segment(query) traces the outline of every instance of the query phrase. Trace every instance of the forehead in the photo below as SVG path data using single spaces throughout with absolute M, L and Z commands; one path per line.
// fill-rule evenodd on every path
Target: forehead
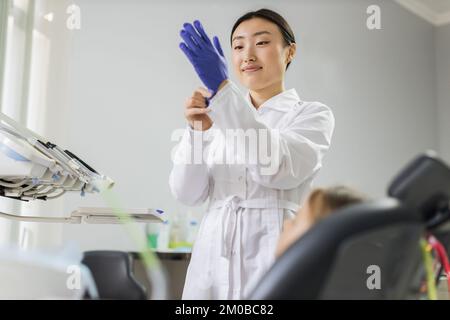
M 278 26 L 274 23 L 265 19 L 259 18 L 253 18 L 243 22 L 237 27 L 232 36 L 232 40 L 236 37 L 241 37 L 248 38 L 252 37 L 255 33 L 263 31 L 268 31 L 273 35 L 281 37 L 281 33 L 279 30 Z

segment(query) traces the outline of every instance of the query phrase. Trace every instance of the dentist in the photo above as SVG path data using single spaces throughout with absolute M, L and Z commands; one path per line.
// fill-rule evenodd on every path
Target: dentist
M 334 118 L 330 109 L 322 103 L 301 101 L 295 89 L 286 90 L 284 84 L 285 72 L 295 56 L 296 46 L 294 34 L 285 19 L 275 12 L 266 8 L 243 15 L 234 25 L 231 32 L 232 64 L 240 83 L 249 90 L 244 96 L 229 78 L 226 60 L 217 36 L 211 41 L 199 21 L 185 23 L 180 34 L 183 40 L 180 47 L 207 88 L 198 88 L 186 102 L 185 116 L 189 125 L 174 154 L 175 158 L 192 160 L 195 150 L 201 147 L 202 153 L 213 161 L 191 162 L 175 162 L 169 180 L 171 191 L 175 198 L 187 205 L 200 205 L 208 200 L 208 208 L 202 220 L 192 254 L 183 292 L 183 299 L 241 299 L 246 297 L 274 261 L 276 245 L 285 219 L 295 214 L 309 192 L 313 181 L 322 166 L 322 159 L 330 146 L 334 125 Z M 245 132 L 250 141 L 249 145 L 245 145 L 245 139 L 238 140 L 237 152 L 227 132 Z M 261 160 L 267 147 L 270 151 L 269 162 Z M 226 153 L 226 162 L 221 161 Z M 257 161 L 250 160 L 257 155 Z

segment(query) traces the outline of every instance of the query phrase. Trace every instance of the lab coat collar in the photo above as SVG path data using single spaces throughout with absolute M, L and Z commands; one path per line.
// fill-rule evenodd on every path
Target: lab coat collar
M 291 110 L 295 105 L 301 101 L 298 94 L 294 88 L 286 90 L 272 97 L 263 103 L 257 110 L 258 113 L 262 113 L 268 109 L 272 109 L 283 112 L 287 112 Z M 253 106 L 250 96 L 250 92 L 247 92 L 246 98 L 250 105 Z

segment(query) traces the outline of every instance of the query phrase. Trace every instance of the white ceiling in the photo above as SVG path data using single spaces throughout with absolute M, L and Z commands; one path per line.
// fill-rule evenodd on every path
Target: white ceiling
M 450 23 L 450 0 L 396 0 L 399 4 L 406 8 L 420 17 L 437 26 L 444 25 Z
M 437 14 L 444 14 L 450 12 L 450 0 L 420 0 L 419 2 L 423 3 L 426 6 L 431 10 Z

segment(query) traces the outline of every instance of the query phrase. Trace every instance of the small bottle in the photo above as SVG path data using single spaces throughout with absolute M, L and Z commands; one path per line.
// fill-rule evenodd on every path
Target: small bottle
M 165 220 L 161 223 L 160 230 L 158 240 L 158 250 L 166 250 L 169 248 L 170 232 L 170 227 L 169 220 Z
M 148 223 L 146 226 L 146 232 L 147 244 L 148 248 L 152 249 L 156 249 L 158 246 L 158 240 L 160 229 L 159 223 Z
M 194 243 L 198 233 L 198 222 L 195 220 L 191 220 L 189 223 L 187 235 L 187 241 L 190 246 L 191 247 L 192 247 Z
M 169 246 L 171 249 L 175 249 L 179 247 L 180 247 L 181 241 L 182 241 L 181 236 L 181 230 L 180 225 L 178 220 L 175 220 L 172 225 L 170 232 Z

